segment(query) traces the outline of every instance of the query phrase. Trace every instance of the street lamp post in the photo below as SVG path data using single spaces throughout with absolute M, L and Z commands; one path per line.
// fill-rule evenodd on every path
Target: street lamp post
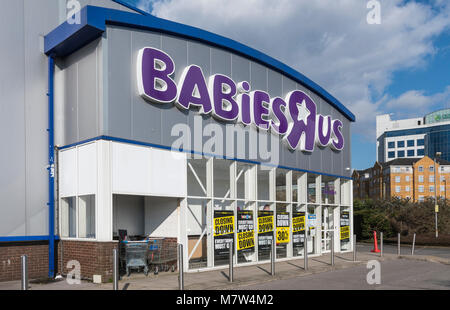
M 446 180 L 444 176 L 443 180 L 444 184 L 444 207 L 446 204 L 446 198 L 447 200 L 446 195 L 446 187 L 447 189 L 446 184 Z
M 435 184 L 434 188 L 434 192 L 435 200 L 434 198 L 435 204 L 435 226 L 436 238 L 438 238 L 438 216 L 437 218 L 438 211 L 437 207 L 438 205 L 437 196 L 436 177 L 436 158 L 441 156 L 441 152 L 436 152 L 434 159 L 434 184 Z

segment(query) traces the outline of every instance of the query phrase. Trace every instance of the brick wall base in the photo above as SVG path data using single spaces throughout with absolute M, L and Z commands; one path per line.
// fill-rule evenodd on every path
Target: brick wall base
M 102 279 L 102 282 L 108 282 L 112 280 L 113 272 L 113 256 L 112 252 L 114 248 L 118 248 L 118 242 L 106 242 L 86 241 L 64 240 L 60 240 L 58 243 L 57 253 L 58 257 L 57 268 L 62 275 L 66 275 L 74 268 L 72 264 L 67 268 L 68 261 L 75 260 L 79 262 L 81 271 L 81 278 L 92 280 L 94 275 L 101 275 Z
M 35 279 L 40 279 L 48 277 L 48 241 L 40 241 L 36 242 L 10 242 L 0 243 L 0 281 L 6 281 L 21 280 L 21 255 L 28 255 L 28 276 L 30 280 Z
M 114 248 L 118 248 L 118 242 L 104 242 L 90 241 L 68 240 L 59 240 L 55 242 L 55 255 L 57 259 L 55 263 L 55 274 L 61 274 L 66 276 L 75 267 L 71 265 L 67 268 L 68 262 L 74 260 L 78 261 L 80 265 L 82 279 L 93 280 L 93 275 L 100 275 L 103 282 L 108 282 L 112 280 L 113 270 L 113 263 L 112 252 Z M 0 281 L 12 281 L 21 279 L 21 255 L 28 255 L 28 262 L 29 280 L 48 278 L 48 241 L 34 241 L 32 242 L 12 242 L 0 243 Z M 174 257 L 173 251 L 168 252 L 169 245 L 176 250 L 177 238 L 165 238 L 162 245 L 163 249 L 161 255 L 163 257 Z M 176 254 L 174 260 L 165 263 L 166 265 L 177 267 Z

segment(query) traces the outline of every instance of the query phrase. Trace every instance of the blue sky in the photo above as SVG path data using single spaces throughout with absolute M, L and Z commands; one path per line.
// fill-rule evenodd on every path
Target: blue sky
M 202 28 L 223 35 L 260 50 L 298 70 L 326 89 L 352 111 L 357 116 L 357 122 L 352 125 L 352 168 L 361 169 L 372 166 L 376 158 L 375 125 L 375 115 L 393 113 L 392 118 L 396 119 L 421 116 L 432 111 L 450 106 L 450 0 L 379 0 L 381 7 L 381 23 L 377 25 L 368 24 L 366 18 L 369 10 L 366 6 L 369 0 L 345 0 L 321 1 L 299 0 L 194 0 L 122 0 L 138 6 L 156 16 Z

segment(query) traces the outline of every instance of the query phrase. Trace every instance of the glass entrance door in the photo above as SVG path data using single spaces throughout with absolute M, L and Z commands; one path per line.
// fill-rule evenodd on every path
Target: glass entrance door
M 322 253 L 326 253 L 331 251 L 331 236 L 334 229 L 334 207 L 327 206 L 323 206 L 322 209 L 321 224 L 322 232 L 321 230 L 322 244 Z

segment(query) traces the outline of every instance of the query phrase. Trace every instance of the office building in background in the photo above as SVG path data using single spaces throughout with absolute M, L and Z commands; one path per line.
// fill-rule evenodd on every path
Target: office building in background
M 450 109 L 443 109 L 428 114 L 423 117 L 399 120 L 392 120 L 389 114 L 380 115 L 376 117 L 377 156 L 377 161 L 382 163 L 399 158 L 421 158 L 426 155 L 434 159 L 436 152 L 442 152 L 441 158 L 448 161 L 450 160 Z

